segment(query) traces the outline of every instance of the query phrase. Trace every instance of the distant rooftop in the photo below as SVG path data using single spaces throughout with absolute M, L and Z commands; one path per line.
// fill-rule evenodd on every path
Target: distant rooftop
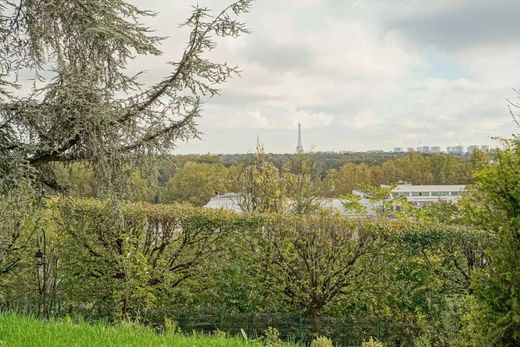
M 401 192 L 424 191 L 461 191 L 465 189 L 466 185 L 414 185 L 406 183 L 404 184 L 398 184 L 396 187 L 395 192 Z

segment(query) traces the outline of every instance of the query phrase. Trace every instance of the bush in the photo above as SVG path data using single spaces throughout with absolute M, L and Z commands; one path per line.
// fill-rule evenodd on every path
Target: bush
M 282 343 L 282 340 L 281 340 L 279 331 L 275 328 L 271 327 L 268 327 L 265 331 L 265 339 L 264 341 L 266 346 L 276 346 Z
M 181 334 L 182 332 L 177 322 L 174 320 L 167 317 L 165 317 L 164 320 L 164 332 L 168 334 Z
M 373 339 L 373 337 L 369 337 L 371 338 L 367 341 L 365 341 L 362 343 L 362 347 L 384 347 L 384 344 L 376 339 Z
M 329 338 L 322 336 L 318 336 L 312 341 L 311 346 L 312 347 L 333 347 L 333 343 L 332 342 Z

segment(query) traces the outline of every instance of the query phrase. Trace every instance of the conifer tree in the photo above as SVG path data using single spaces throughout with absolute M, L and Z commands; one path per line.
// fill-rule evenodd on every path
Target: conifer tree
M 220 86 L 239 71 L 237 67 L 208 60 L 207 53 L 215 48 L 217 37 L 237 37 L 249 31 L 237 17 L 249 10 L 253 0 L 237 0 L 216 14 L 205 7 L 195 6 L 190 16 L 182 25 L 191 29 L 184 51 L 170 63 L 168 74 L 151 86 L 141 85 L 139 75 L 129 75 L 126 69 L 129 61 L 140 55 L 160 55 L 159 45 L 163 39 L 142 23 L 144 17 L 155 15 L 125 1 L 101 0 L 75 1 L 53 0 L 0 0 L 0 188 L 5 191 L 14 188 L 22 178 L 59 191 L 51 163 L 81 161 L 87 162 L 107 186 L 114 185 L 124 163 L 141 155 L 171 150 L 177 141 L 190 139 L 198 136 L 196 120 L 201 114 L 202 99 L 217 94 Z M 35 75 L 35 83 L 29 88 L 21 88 L 17 81 L 28 74 Z

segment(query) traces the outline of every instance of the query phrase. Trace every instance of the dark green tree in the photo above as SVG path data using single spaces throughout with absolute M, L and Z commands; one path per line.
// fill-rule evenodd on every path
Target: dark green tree
M 59 190 L 51 163 L 81 161 L 88 163 L 103 183 L 109 187 L 115 187 L 124 164 L 142 154 L 156 153 L 171 150 L 177 141 L 197 137 L 196 119 L 200 116 L 202 99 L 218 94 L 220 85 L 238 72 L 237 67 L 211 61 L 205 55 L 216 47 L 216 37 L 236 37 L 247 32 L 245 25 L 236 18 L 249 10 L 253 0 L 237 0 L 220 12 L 214 13 L 207 8 L 195 6 L 191 15 L 182 25 L 191 29 L 186 47 L 177 60 L 171 63 L 171 72 L 161 80 L 149 87 L 141 84 L 139 77 L 127 74 L 127 63 L 139 55 L 160 55 L 159 44 L 163 40 L 142 23 L 143 18 L 154 14 L 123 1 L 99 0 L 86 1 L 40 0 L 26 0 L 16 1 L 0 0 L 0 185 L 2 190 L 11 189 L 23 178 Z M 34 73 L 35 83 L 14 93 L 17 78 L 22 74 Z
M 465 201 L 465 214 L 470 222 L 486 230 L 492 231 L 498 235 L 498 244 L 488 251 L 492 259 L 490 266 L 475 277 L 473 283 L 473 295 L 470 301 L 471 311 L 468 315 L 466 332 L 471 339 L 472 345 L 501 346 L 513 346 L 520 345 L 520 166 L 520 143 L 516 141 L 504 141 L 504 148 L 497 150 L 493 161 L 479 170 L 475 177 L 475 182 Z

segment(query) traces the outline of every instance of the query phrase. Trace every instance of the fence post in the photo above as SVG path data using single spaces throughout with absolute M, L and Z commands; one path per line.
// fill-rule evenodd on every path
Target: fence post
M 303 318 L 302 313 L 299 313 L 299 330 L 300 340 L 302 341 L 304 340 L 303 331 Z
M 383 340 L 381 338 L 381 322 L 379 314 L 377 317 L 377 335 L 378 335 L 377 337 L 379 341 Z
M 219 310 L 219 321 L 217 329 L 224 331 L 226 331 L 223 328 L 224 313 L 222 307 L 220 307 Z

